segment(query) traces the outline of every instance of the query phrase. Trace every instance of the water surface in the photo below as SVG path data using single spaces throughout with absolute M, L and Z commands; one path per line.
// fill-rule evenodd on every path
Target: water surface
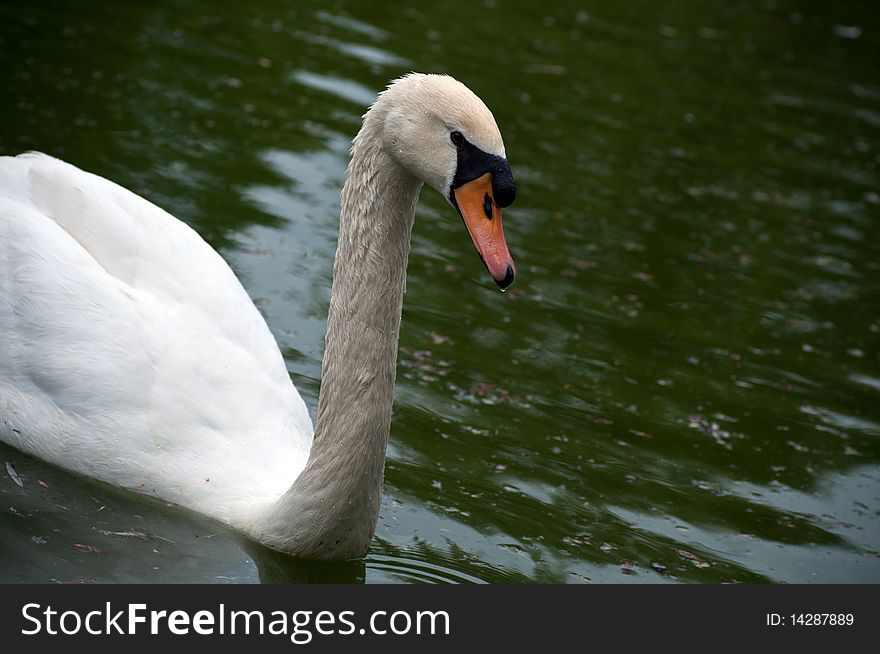
M 880 275 L 880 175 L 880 22 L 868 3 L 720 2 L 539 3 L 498 0 L 482 4 L 161 0 L 144 5 L 42 1 L 0 3 L 0 154 L 40 149 L 119 182 L 194 226 L 229 261 L 271 326 L 296 383 L 314 416 L 341 189 L 349 145 L 365 108 L 389 79 L 411 70 L 453 73 L 494 109 L 520 191 L 504 222 L 519 273 L 515 287 L 501 296 L 476 258 L 460 220 L 434 191 L 424 190 L 417 214 L 401 337 L 395 410 L 379 526 L 366 561 L 347 564 L 306 564 L 267 551 L 198 516 L 67 473 L 0 446 L 0 580 L 5 581 L 730 582 L 880 582 Z M 24 484 L 20 488 L 4 468 L 8 460 Z

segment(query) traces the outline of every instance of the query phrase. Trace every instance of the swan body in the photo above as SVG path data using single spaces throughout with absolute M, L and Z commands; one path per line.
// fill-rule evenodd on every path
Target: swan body
M 116 485 L 142 491 L 229 522 L 280 495 L 306 464 L 313 431 L 306 407 L 293 385 L 269 328 L 224 260 L 189 227 L 144 199 L 111 182 L 44 155 L 28 154 L 1 160 L 0 187 L 0 438 L 9 444 L 61 466 Z
M 342 195 L 339 236 L 317 419 L 315 429 L 265 321 L 225 261 L 189 227 L 155 205 L 112 182 L 38 152 L 0 158 L 0 440 L 42 459 L 96 479 L 172 502 L 224 522 L 271 547 L 297 555 L 318 558 L 353 558 L 363 555 L 376 527 L 390 420 L 402 297 L 415 204 L 424 181 L 440 191 L 460 213 L 487 268 L 500 285 L 512 281 L 513 267 L 501 230 L 500 206 L 513 200 L 513 184 L 497 125 L 485 105 L 463 85 L 446 76 L 412 74 L 390 84 L 367 113 L 354 145 Z

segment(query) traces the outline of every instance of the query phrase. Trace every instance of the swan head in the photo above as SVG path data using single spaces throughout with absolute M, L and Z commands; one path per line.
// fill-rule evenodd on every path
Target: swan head
M 510 205 L 516 197 L 515 182 L 507 160 L 502 138 L 492 113 L 480 99 L 462 83 L 449 76 L 412 73 L 394 81 L 380 95 L 372 109 L 384 109 L 383 140 L 388 154 L 410 173 L 438 191 L 457 211 L 463 220 L 474 246 L 496 284 L 504 291 L 515 279 L 515 267 L 503 233 L 501 209 Z

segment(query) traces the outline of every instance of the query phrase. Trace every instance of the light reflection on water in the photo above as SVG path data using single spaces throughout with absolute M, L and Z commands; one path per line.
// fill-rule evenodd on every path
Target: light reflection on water
M 266 317 L 297 385 L 314 415 L 341 186 L 351 137 L 364 110 L 390 78 L 413 69 L 452 72 L 486 99 L 501 126 L 519 187 L 518 202 L 505 212 L 505 225 L 520 275 L 511 292 L 499 297 L 476 260 L 459 221 L 436 193 L 423 192 L 413 236 L 385 496 L 375 540 L 366 561 L 347 564 L 295 563 L 186 512 L 83 480 L 0 447 L 23 479 L 23 490 L 0 470 L 0 581 L 130 581 L 565 582 L 880 581 L 878 359 L 880 254 L 876 240 L 880 95 L 870 63 L 878 58 L 877 21 L 846 6 L 817 8 L 807 17 L 781 8 L 641 3 L 573 9 L 509 2 L 452 13 L 444 6 L 340 5 L 332 11 L 261 0 L 247 6 L 165 0 L 150 7 L 119 7 L 92 14 L 79 4 L 0 8 L 0 54 L 15 52 L 15 64 L 0 74 L 14 101 L 0 108 L 0 152 L 43 149 L 122 183 L 188 221 L 227 258 Z M 840 32 L 857 17 L 862 30 Z

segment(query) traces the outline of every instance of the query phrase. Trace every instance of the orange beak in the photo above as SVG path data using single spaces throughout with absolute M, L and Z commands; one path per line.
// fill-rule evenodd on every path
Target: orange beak
M 454 200 L 458 210 L 464 221 L 472 241 L 483 262 L 496 284 L 504 291 L 512 284 L 515 276 L 515 267 L 507 245 L 502 225 L 502 209 L 495 203 L 492 190 L 492 173 L 486 173 L 480 177 L 453 190 Z

